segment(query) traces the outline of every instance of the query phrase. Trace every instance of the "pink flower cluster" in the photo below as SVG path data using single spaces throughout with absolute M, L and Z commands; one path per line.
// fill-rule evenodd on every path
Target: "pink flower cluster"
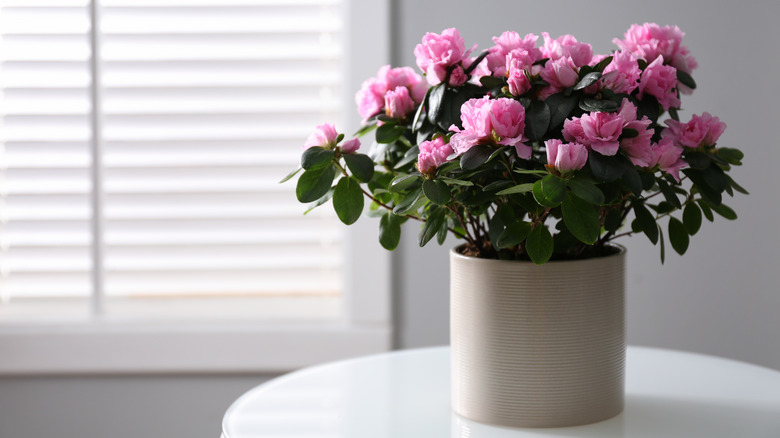
M 616 38 L 612 41 L 622 50 L 633 54 L 638 58 L 643 59 L 649 63 L 661 57 L 662 63 L 670 65 L 679 70 L 689 73 L 698 66 L 695 59 L 689 52 L 688 48 L 681 44 L 684 33 L 676 26 L 660 26 L 654 23 L 645 23 L 641 25 L 633 24 L 626 32 L 623 40 Z
M 649 127 L 652 122 L 646 117 L 637 119 L 637 108 L 628 99 L 624 99 L 620 111 L 616 113 L 594 112 L 585 114 L 579 118 L 575 117 L 564 122 L 563 137 L 568 141 L 580 144 L 589 149 L 606 156 L 614 156 L 622 149 L 634 165 L 645 168 L 652 168 L 658 165 L 660 169 L 670 174 L 679 182 L 679 169 L 686 164 L 681 158 L 682 149 L 677 147 L 671 142 L 651 143 L 655 131 Z M 631 131 L 631 136 L 625 133 Z
M 490 99 L 488 95 L 480 99 L 472 99 L 463 104 L 461 108 L 461 119 L 463 126 L 463 131 L 454 125 L 449 128 L 456 133 L 449 139 L 454 151 L 461 155 L 476 144 L 493 144 L 514 146 L 519 157 L 525 159 L 531 158 L 532 147 L 521 143 L 527 139 L 523 135 L 525 127 L 525 109 L 519 101 L 507 98 Z
M 413 111 L 416 105 L 421 104 L 426 92 L 426 86 L 421 77 L 411 67 L 392 68 L 388 65 L 380 68 L 376 77 L 366 80 L 356 95 L 356 102 L 358 106 L 358 111 L 364 121 L 384 111 L 390 118 L 403 118 Z
M 460 35 L 458 30 L 454 28 L 447 28 L 441 34 L 427 33 L 422 39 L 422 43 L 417 45 L 414 50 L 418 67 L 425 73 L 429 85 L 436 85 L 444 81 L 449 74 L 449 85 L 458 86 L 466 82 L 468 78 L 464 71 L 462 63 L 476 46 L 469 50 L 465 50 L 465 41 Z
M 314 131 L 307 139 L 303 146 L 303 149 L 308 149 L 312 147 L 322 147 L 326 149 L 333 149 L 337 147 L 338 139 L 339 135 L 336 130 L 334 124 L 326 123 L 317 126 Z M 358 138 L 353 138 L 347 141 L 343 141 L 339 147 L 339 150 L 343 153 L 351 154 L 358 150 L 361 144 Z
M 454 152 L 450 144 L 445 143 L 445 138 L 440 136 L 433 140 L 422 142 L 419 146 L 419 151 L 417 167 L 420 173 L 424 175 L 433 175 L 438 167 L 447 162 L 449 157 Z
M 704 112 L 701 116 L 693 115 L 691 120 L 687 123 L 683 123 L 673 120 L 667 120 L 665 123 L 669 126 L 660 133 L 665 138 L 669 138 L 677 145 L 689 148 L 710 147 L 714 145 L 726 128 L 726 124 L 720 121 L 718 117 L 711 116 L 708 112 Z

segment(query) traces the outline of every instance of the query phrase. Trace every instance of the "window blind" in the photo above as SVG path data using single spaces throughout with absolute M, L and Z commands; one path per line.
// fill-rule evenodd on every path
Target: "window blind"
M 3 0 L 0 4 L 0 79 L 2 123 L 0 134 L 0 298 L 87 297 L 97 293 L 91 285 L 93 232 L 91 224 L 92 165 L 101 165 L 103 279 L 106 297 L 217 296 L 270 294 L 319 295 L 336 293 L 342 289 L 342 228 L 329 208 L 320 208 L 303 217 L 304 207 L 295 200 L 293 183 L 278 185 L 278 181 L 298 164 L 303 141 L 316 124 L 337 118 L 341 109 L 342 21 L 340 0 L 99 0 L 98 77 L 92 78 L 89 1 Z M 91 87 L 98 87 L 100 138 L 93 138 Z M 102 159 L 93 161 L 91 143 L 97 139 Z

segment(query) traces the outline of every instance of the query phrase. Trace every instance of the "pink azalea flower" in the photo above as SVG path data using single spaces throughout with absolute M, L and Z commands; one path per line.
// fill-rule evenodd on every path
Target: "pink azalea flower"
M 419 68 L 426 73 L 426 79 L 430 85 L 436 85 L 440 83 L 445 79 L 448 68 L 460 63 L 474 48 L 467 51 L 465 48 L 465 42 L 456 28 L 449 28 L 444 30 L 441 34 L 427 33 L 422 39 L 422 43 L 416 46 L 414 52 L 416 58 L 416 62 Z
M 624 150 L 634 165 L 642 167 L 648 167 L 652 159 L 651 142 L 655 131 L 649 128 L 651 120 L 645 116 L 641 120 L 637 120 L 637 109 L 628 99 L 624 99 L 619 114 L 624 121 L 623 129 L 632 129 L 638 132 L 637 136 L 629 138 L 621 138 L 620 143 L 620 149 Z
M 541 72 L 541 76 L 550 86 L 545 88 L 539 96 L 543 99 L 576 84 L 578 80 L 578 69 L 574 62 L 569 56 L 561 57 L 555 60 L 548 61 Z
M 531 84 L 526 71 L 526 65 L 522 59 L 514 58 L 510 56 L 507 57 L 507 80 L 509 91 L 513 96 L 519 96 L 527 92 L 531 89 Z
M 358 111 L 364 121 L 382 112 L 385 106 L 385 94 L 389 91 L 394 90 L 399 87 L 404 87 L 409 89 L 409 94 L 416 105 L 420 104 L 425 96 L 426 90 L 426 86 L 421 77 L 410 67 L 391 68 L 388 64 L 379 69 L 377 77 L 370 78 L 363 82 L 362 86 L 356 95 L 355 99 L 358 106 Z
M 567 141 L 580 143 L 603 155 L 610 156 L 617 154 L 620 144 L 619 139 L 625 122 L 619 114 L 602 112 L 585 113 L 581 118 L 573 118 L 565 121 L 563 132 L 564 137 Z
M 384 98 L 385 114 L 391 118 L 402 119 L 415 110 L 415 103 L 410 96 L 408 88 L 400 86 L 386 92 Z
M 656 144 L 652 146 L 652 157 L 647 167 L 650 168 L 657 166 L 663 171 L 669 174 L 678 182 L 680 182 L 679 170 L 688 164 L 681 158 L 682 148 L 674 145 L 672 139 L 667 137 L 662 139 Z
M 647 66 L 641 76 L 639 86 L 639 96 L 640 100 L 645 94 L 653 95 L 659 102 L 665 111 L 672 107 L 679 108 L 681 103 L 677 94 L 677 78 L 676 69 L 671 66 L 663 65 L 663 58 L 659 56 Z
M 584 167 L 587 162 L 588 155 L 588 151 L 586 147 L 579 143 L 563 143 L 561 140 L 555 139 L 545 141 L 548 165 L 553 167 L 562 174 L 566 174 L 570 172 L 578 170 Z
M 361 143 L 358 138 L 352 138 L 341 143 L 339 148 L 342 153 L 350 154 L 357 151 L 361 145 Z
M 338 135 L 334 125 L 329 123 L 324 123 L 316 127 L 314 132 L 309 136 L 303 146 L 303 149 L 314 147 L 332 148 L 336 146 L 336 142 Z
M 674 120 L 668 120 L 665 122 L 669 127 L 663 130 L 661 134 L 665 138 L 671 138 L 678 145 L 690 148 L 707 147 L 714 145 L 725 130 L 727 125 L 720 121 L 718 117 L 711 116 L 708 112 L 704 112 L 701 116 L 693 115 L 690 121 L 684 124 Z
M 567 57 L 571 58 L 576 67 L 581 67 L 590 63 L 593 56 L 592 48 L 590 44 L 578 42 L 574 36 L 567 34 L 552 40 L 547 32 L 543 32 L 544 43 L 541 50 L 543 56 L 555 60 L 563 57 Z
M 698 65 L 694 57 L 690 55 L 687 47 L 681 44 L 684 33 L 676 26 L 666 26 L 662 27 L 654 23 L 644 23 L 643 25 L 633 24 L 626 32 L 623 40 L 616 38 L 612 41 L 622 50 L 632 53 L 637 57 L 650 62 L 661 56 L 664 63 L 690 74 Z
M 637 60 L 632 54 L 625 52 L 616 52 L 613 56 L 613 60 L 604 70 L 600 83 L 602 87 L 610 89 L 616 93 L 622 93 L 631 94 L 638 86 L 641 73 Z
M 530 146 L 521 143 L 526 140 L 523 134 L 525 127 L 525 109 L 517 100 L 507 98 L 491 99 L 486 95 L 483 99 L 472 99 L 463 104 L 461 108 L 461 120 L 464 127 L 463 131 L 454 125 L 449 128 L 456 133 L 451 137 L 450 143 L 455 151 L 460 155 L 477 144 L 486 143 L 514 146 L 519 157 L 525 159 L 530 158 L 532 150 Z
M 525 37 L 521 38 L 517 32 L 508 31 L 497 37 L 493 37 L 494 46 L 489 49 L 489 53 L 486 58 L 488 69 L 492 72 L 494 76 L 504 76 L 507 74 L 508 66 L 506 58 L 513 51 L 520 50 L 528 54 L 530 60 L 529 65 L 542 58 L 541 51 L 536 46 L 538 36 L 529 33 Z
M 447 158 L 454 153 L 450 144 L 444 142 L 444 137 L 437 137 L 436 139 L 422 142 L 419 146 L 419 150 L 417 167 L 420 172 L 425 175 L 433 175 L 438 167 L 447 162 Z

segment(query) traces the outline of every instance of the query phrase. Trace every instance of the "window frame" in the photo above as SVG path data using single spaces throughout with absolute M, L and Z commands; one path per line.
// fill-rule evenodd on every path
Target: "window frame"
M 387 351 L 392 348 L 391 281 L 391 255 L 376 243 L 376 223 L 370 218 L 364 218 L 346 229 L 344 294 L 342 298 L 343 318 L 334 322 L 291 321 L 282 323 L 243 318 L 211 319 L 207 321 L 122 318 L 95 315 L 67 320 L 0 321 L 0 375 L 223 373 L 271 373 L 282 372 L 322 362 Z M 338 120 L 340 132 L 352 133 L 357 127 L 353 97 L 364 78 L 374 75 L 378 66 L 390 63 L 390 0 L 345 0 L 343 13 L 346 26 L 344 44 L 347 61 L 343 67 L 345 82 L 342 99 L 344 103 L 343 120 Z M 364 17 L 383 17 L 378 20 Z

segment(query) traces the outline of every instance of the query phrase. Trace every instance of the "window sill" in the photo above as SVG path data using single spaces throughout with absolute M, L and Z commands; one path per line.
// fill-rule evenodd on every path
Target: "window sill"
M 89 316 L 87 302 L 80 300 L 50 300 L 44 303 L 18 302 L 0 308 L 0 375 L 186 373 L 279 373 L 318 363 L 390 350 L 390 325 L 379 322 L 344 322 L 341 297 L 336 296 L 317 297 L 252 297 L 227 299 L 145 300 L 108 300 L 104 317 Z
M 106 374 L 235 373 L 279 373 L 318 363 L 390 350 L 390 329 L 385 326 L 348 326 L 342 323 L 325 322 L 317 323 L 288 323 L 280 324 L 244 321 L 178 322 L 142 322 L 91 321 L 87 323 L 7 324 L 0 325 L 0 349 L 3 353 L 0 362 L 0 375 Z

